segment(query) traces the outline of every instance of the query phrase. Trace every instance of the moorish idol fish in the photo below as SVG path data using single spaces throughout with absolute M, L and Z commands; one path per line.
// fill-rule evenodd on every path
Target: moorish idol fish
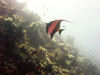
M 66 29 L 61 29 L 60 27 L 60 23 L 63 21 L 71 22 L 67 20 L 63 20 L 61 19 L 59 20 L 55 20 L 48 23 L 46 23 L 46 33 L 49 33 L 51 38 L 52 39 L 55 33 L 58 32 L 59 32 L 59 36 L 63 30 L 64 30 Z

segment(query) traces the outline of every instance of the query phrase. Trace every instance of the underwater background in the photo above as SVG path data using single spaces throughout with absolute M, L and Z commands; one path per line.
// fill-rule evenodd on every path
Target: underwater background
M 26 3 L 21 3 L 15 0 L 0 0 L 0 75 L 100 75 L 100 70 L 98 64 L 94 64 L 93 61 L 88 58 L 87 58 L 82 54 L 80 53 L 78 48 L 76 45 L 74 37 L 70 36 L 66 36 L 66 38 L 62 39 L 62 37 L 57 34 L 54 37 L 52 41 L 50 37 L 47 33 L 46 35 L 46 27 L 45 23 L 38 14 L 31 11 L 25 7 L 26 5 Z

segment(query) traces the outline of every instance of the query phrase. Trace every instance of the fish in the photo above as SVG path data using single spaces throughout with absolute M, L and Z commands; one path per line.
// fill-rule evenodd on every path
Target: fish
M 62 21 L 66 21 L 69 22 L 71 21 L 60 19 L 59 20 L 55 20 L 48 23 L 46 23 L 46 33 L 49 33 L 51 38 L 52 39 L 55 33 L 58 32 L 59 32 L 59 36 L 61 34 L 63 30 L 64 30 L 66 29 L 61 29 L 60 26 Z

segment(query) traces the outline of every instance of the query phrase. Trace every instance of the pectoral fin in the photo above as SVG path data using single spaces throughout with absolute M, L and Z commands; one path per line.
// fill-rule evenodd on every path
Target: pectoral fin
M 64 29 L 61 29 L 59 32 L 59 36 L 61 33 Z

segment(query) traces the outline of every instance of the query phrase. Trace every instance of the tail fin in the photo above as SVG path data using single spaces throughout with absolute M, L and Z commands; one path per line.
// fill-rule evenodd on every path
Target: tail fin
M 61 29 L 59 32 L 59 36 L 61 33 L 64 29 Z
M 46 33 L 48 33 L 48 28 L 47 24 L 49 23 L 45 23 L 46 25 Z

